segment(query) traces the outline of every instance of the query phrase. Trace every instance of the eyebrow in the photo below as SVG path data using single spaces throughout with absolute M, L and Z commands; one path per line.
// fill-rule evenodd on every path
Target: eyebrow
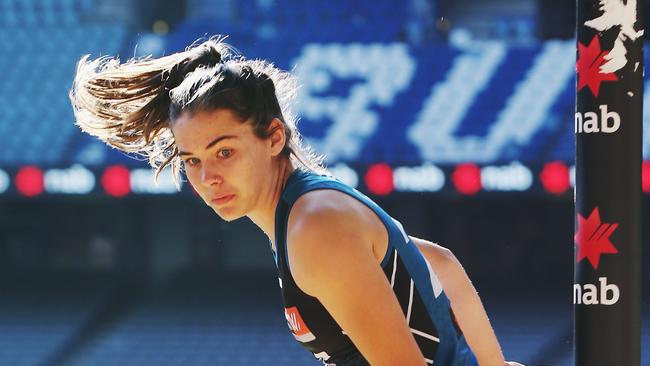
M 205 150 L 209 149 L 218 143 L 224 140 L 237 138 L 237 136 L 233 135 L 223 135 L 225 136 L 220 136 L 216 138 L 212 141 L 206 145 Z M 180 151 L 179 154 L 180 156 L 187 155 L 192 155 L 192 153 L 190 152 Z

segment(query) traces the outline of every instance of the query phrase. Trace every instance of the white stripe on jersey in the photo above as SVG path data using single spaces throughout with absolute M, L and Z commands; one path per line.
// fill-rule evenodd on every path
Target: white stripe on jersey
M 440 339 L 430 334 L 417 330 L 413 328 L 410 328 L 412 332 L 413 333 L 423 337 L 429 339 L 438 343 L 440 343 Z
M 410 285 L 409 300 L 407 314 L 407 319 L 406 317 L 407 323 L 411 324 L 410 323 L 411 315 L 413 300 L 414 282 L 411 278 Z
M 429 262 L 425 257 L 424 260 L 427 266 L 430 276 L 430 283 L 432 287 L 435 297 L 438 298 L 442 292 L 443 288 L 441 283 L 431 266 Z
M 397 267 L 397 250 L 395 250 L 394 253 L 393 272 L 392 270 L 391 282 L 390 283 L 392 288 L 394 287 L 395 279 Z

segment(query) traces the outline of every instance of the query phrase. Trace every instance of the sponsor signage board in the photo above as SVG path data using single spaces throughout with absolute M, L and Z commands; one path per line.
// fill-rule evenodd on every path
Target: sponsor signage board
M 573 291 L 575 354 L 575 364 L 581 366 L 640 365 L 641 244 L 640 235 L 642 110 L 643 90 L 643 32 L 641 0 L 577 0 L 577 72 L 575 124 L 576 144 L 575 190 L 575 271 Z

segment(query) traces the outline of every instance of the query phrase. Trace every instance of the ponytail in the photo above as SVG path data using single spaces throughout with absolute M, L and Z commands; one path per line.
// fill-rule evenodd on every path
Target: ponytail
M 283 122 L 287 136 L 286 154 L 308 169 L 323 172 L 322 159 L 303 146 L 300 136 L 295 127 L 295 118 L 287 108 L 295 94 L 296 85 L 293 76 L 263 61 L 245 59 L 231 56 L 232 48 L 214 36 L 206 41 L 181 52 L 159 58 L 133 59 L 121 64 L 118 58 L 102 57 L 91 61 L 87 55 L 79 61 L 70 96 L 77 124 L 83 131 L 124 152 L 137 154 L 145 157 L 156 171 L 156 180 L 164 168 L 169 165 L 177 184 L 181 163 L 169 124 L 183 112 L 227 108 L 234 110 L 245 120 L 253 116 L 255 133 L 260 137 L 266 138 L 268 126 L 272 118 L 278 118 Z

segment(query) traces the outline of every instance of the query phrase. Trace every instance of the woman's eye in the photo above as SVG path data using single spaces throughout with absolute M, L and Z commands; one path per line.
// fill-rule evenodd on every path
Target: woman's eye
M 233 153 L 231 149 L 221 149 L 220 151 L 219 149 L 218 156 L 219 156 L 223 158 L 226 158 L 232 155 L 232 153 Z
M 189 158 L 185 160 L 185 164 L 189 166 L 194 166 L 198 164 L 200 162 L 199 159 L 195 158 Z

